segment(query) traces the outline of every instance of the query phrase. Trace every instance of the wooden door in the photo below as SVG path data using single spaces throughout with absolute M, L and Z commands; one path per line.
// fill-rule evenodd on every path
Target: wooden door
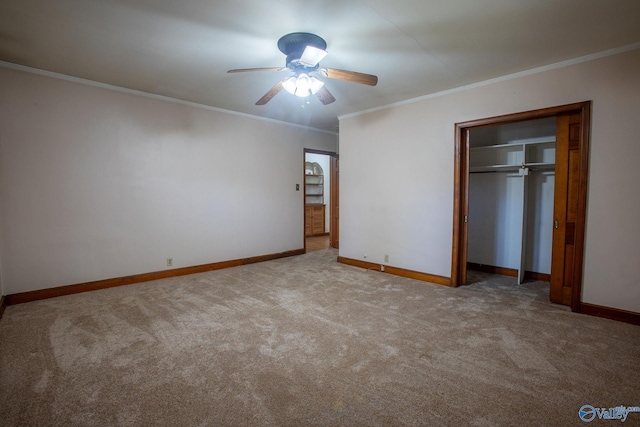
M 337 156 L 333 155 L 330 162 L 330 180 L 331 178 L 330 187 L 330 246 L 337 249 L 339 248 L 339 160 Z
M 554 201 L 554 223 L 552 247 L 550 298 L 552 302 L 570 305 L 576 284 L 576 269 L 580 267 L 577 262 L 576 237 L 576 227 L 579 215 L 581 157 L 580 146 L 582 126 L 580 113 L 559 115 L 557 119 L 556 140 L 556 159 Z
M 459 241 L 457 242 L 460 260 L 457 279 L 457 285 L 464 285 L 467 281 L 468 227 L 469 203 L 469 168 L 470 134 L 469 129 L 462 130 L 462 141 L 461 154 L 464 158 L 462 165 L 463 170 L 459 172 L 461 177 L 460 182 L 456 184 L 456 191 L 460 191 L 460 197 L 463 199 L 462 208 L 463 215 L 458 218 L 460 232 Z

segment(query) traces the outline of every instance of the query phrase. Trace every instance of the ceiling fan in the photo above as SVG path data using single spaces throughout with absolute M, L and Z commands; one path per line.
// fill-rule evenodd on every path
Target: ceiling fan
M 290 93 L 302 97 L 316 95 L 322 104 L 326 105 L 335 101 L 334 97 L 317 76 L 353 82 L 375 86 L 378 80 L 377 76 L 358 72 L 327 68 L 320 68 L 319 63 L 327 54 L 326 50 L 327 45 L 324 39 L 314 34 L 302 32 L 298 32 L 285 35 L 279 39 L 277 44 L 280 51 L 286 55 L 286 67 L 260 68 L 236 69 L 229 70 L 228 73 L 263 71 L 272 71 L 291 70 L 295 75 L 282 79 L 257 101 L 255 105 L 264 105 L 268 102 L 284 88 Z

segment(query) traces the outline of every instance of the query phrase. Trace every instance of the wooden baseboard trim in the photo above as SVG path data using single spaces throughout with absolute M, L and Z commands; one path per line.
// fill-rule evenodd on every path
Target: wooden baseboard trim
M 518 270 L 509 268 L 473 263 L 467 263 L 467 268 L 472 270 L 479 271 L 491 274 L 497 274 L 506 276 L 511 277 L 518 277 Z M 530 279 L 532 280 L 550 282 L 550 274 L 540 273 L 529 271 L 525 271 L 525 279 Z
M 140 274 L 71 285 L 64 286 L 8 295 L 3 298 L 3 303 L 6 297 L 6 305 L 11 305 L 85 292 L 138 283 L 167 278 L 211 271 L 283 258 L 297 255 L 301 255 L 305 253 L 304 249 L 297 249 L 284 252 L 213 263 L 200 265 Z
M 625 310 L 613 308 L 586 303 L 581 303 L 580 306 L 579 312 L 583 314 L 619 321 L 636 325 L 640 325 L 640 313 L 627 311 Z
M 529 271 L 525 271 L 525 279 L 530 279 L 536 281 L 550 282 L 551 278 L 550 274 L 533 272 Z
M 325 236 L 329 236 L 329 232 L 324 232 L 326 233 L 322 233 L 307 235 L 305 235 L 305 238 L 321 237 Z
M 493 266 L 491 265 L 480 264 L 468 262 L 467 265 L 467 269 L 483 272 L 491 274 L 495 274 L 507 276 L 512 277 L 518 277 L 518 270 L 509 268 Z
M 1 296 L 0 297 L 0 320 L 1 320 L 4 313 L 5 308 L 6 304 L 6 299 L 4 295 L 3 295 Z
M 262 262 L 283 258 L 305 254 L 305 250 L 302 248 L 300 249 L 292 250 L 279 253 L 263 255 L 259 256 L 251 257 L 242 259 L 242 264 L 245 265 Z
M 386 265 L 384 267 L 384 273 L 386 273 L 409 278 L 451 287 L 451 279 L 447 277 L 429 274 Z M 375 271 L 381 272 L 381 265 L 373 263 L 339 256 L 337 260 L 340 263 Z

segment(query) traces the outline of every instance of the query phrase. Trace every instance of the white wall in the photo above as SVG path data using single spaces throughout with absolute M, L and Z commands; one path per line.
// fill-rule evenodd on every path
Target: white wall
M 534 171 L 529 174 L 528 195 L 527 233 L 525 255 L 525 270 L 533 272 L 551 274 L 551 268 L 553 225 L 553 219 L 555 176 L 554 171 Z
M 589 100 L 593 101 L 584 276 L 582 301 L 640 313 L 640 265 L 638 261 L 640 229 L 636 224 L 640 214 L 640 198 L 636 197 L 640 180 L 640 169 L 636 164 L 640 154 L 636 119 L 640 108 L 640 51 L 636 49 L 615 55 L 428 98 L 387 109 L 340 118 L 341 185 L 341 256 L 359 259 L 367 252 L 369 261 L 382 263 L 384 253 L 390 254 L 390 265 L 449 277 L 451 268 L 454 143 L 454 123 Z
M 471 174 L 469 178 L 469 203 L 468 248 L 467 261 L 474 263 L 516 269 L 520 269 L 520 254 L 522 242 L 523 177 L 516 173 L 487 173 Z M 553 227 L 554 172 L 530 170 L 527 183 L 528 193 L 525 249 L 524 253 L 525 270 L 540 273 L 551 274 L 551 262 Z
M 176 268 L 303 248 L 303 192 L 295 190 L 296 183 L 302 185 L 304 147 L 335 152 L 337 137 L 333 134 L 85 85 L 0 67 L 0 189 L 2 238 L 0 248 L 4 293 L 9 294 L 166 269 L 166 258 L 171 257 Z
M 522 240 L 523 188 L 523 178 L 517 173 L 489 173 L 471 174 L 469 178 L 469 212 L 468 235 L 468 262 L 514 269 L 520 269 L 520 256 Z

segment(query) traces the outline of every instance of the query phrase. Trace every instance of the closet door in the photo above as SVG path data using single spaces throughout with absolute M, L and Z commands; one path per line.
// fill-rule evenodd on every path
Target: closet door
M 550 301 L 571 306 L 574 287 L 579 285 L 581 274 L 579 270 L 581 256 L 576 249 L 576 223 L 578 219 L 578 212 L 580 181 L 580 147 L 582 123 L 580 114 L 567 114 L 557 116 L 555 185 L 554 196 L 554 225 L 552 245 L 552 253 L 550 295 Z

